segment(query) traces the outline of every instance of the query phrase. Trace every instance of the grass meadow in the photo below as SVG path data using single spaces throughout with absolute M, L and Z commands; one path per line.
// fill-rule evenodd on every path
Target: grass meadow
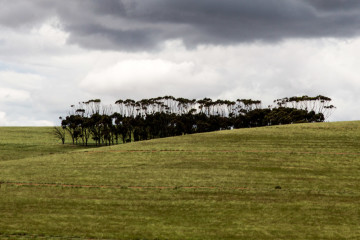
M 338 122 L 334 123 L 301 124 L 223 131 L 160 139 L 96 148 L 87 148 L 67 144 L 63 145 L 50 134 L 52 128 L 0 128 L 0 239 L 182 239 L 360 239 L 360 122 Z

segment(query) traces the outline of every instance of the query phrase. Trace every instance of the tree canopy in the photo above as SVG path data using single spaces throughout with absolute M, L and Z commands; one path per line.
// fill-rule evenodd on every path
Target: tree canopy
M 261 100 L 239 99 L 232 101 L 219 99 L 215 101 L 209 98 L 197 99 L 176 98 L 172 96 L 168 96 L 146 99 L 137 101 L 130 99 L 120 99 L 115 102 L 115 106 L 102 104 L 100 99 L 94 99 L 72 105 L 66 117 L 60 117 L 61 127 L 54 130 L 54 134 L 65 143 L 65 130 L 70 136 L 73 144 L 80 144 L 88 145 L 90 138 L 98 145 L 107 145 L 158 138 L 213 131 L 240 128 L 267 126 L 283 124 L 319 122 L 325 121 L 335 108 L 331 103 L 331 98 L 319 95 L 315 97 L 302 96 L 278 99 L 274 101 L 275 105 L 263 109 Z

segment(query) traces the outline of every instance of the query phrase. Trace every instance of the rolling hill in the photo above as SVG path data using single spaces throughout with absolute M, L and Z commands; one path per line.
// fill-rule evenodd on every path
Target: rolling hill
M 62 145 L 49 135 L 50 128 L 0 128 L 0 216 L 0 239 L 32 239 L 37 238 L 72 239 L 360 239 L 360 122 L 338 122 L 288 125 L 215 132 L 152 140 L 98 148 L 84 148 L 80 146 Z

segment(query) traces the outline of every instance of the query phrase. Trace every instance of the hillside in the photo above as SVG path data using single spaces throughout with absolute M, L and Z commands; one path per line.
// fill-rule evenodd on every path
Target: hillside
M 60 153 L 71 151 L 81 148 L 81 146 L 66 145 L 62 146 L 59 145 L 57 139 L 53 136 L 51 127 L 0 127 L 0 162 L 5 161 L 24 158 L 29 157 L 34 157 L 51 154 Z
M 40 132 L 33 128 L 0 128 L 1 143 L 0 170 L 1 191 L 0 198 L 0 238 L 38 238 L 157 239 L 360 239 L 360 180 L 360 122 L 332 123 L 300 124 L 224 131 L 152 140 L 108 147 L 77 149 L 69 145 L 62 146 L 48 135 L 49 128 L 41 128 Z M 26 138 L 16 138 L 25 134 Z

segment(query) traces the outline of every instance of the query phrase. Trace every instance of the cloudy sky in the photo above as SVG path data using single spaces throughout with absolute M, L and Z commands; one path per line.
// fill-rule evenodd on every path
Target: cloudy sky
M 263 100 L 265 107 L 277 98 L 305 95 L 313 96 L 321 94 L 332 98 L 337 108 L 329 121 L 360 120 L 360 59 L 360 0 L 168 0 L 0 0 L 0 126 L 41 126 L 59 124 L 58 117 L 67 113 L 71 104 L 99 97 L 105 104 L 111 104 L 120 99 L 131 98 L 137 100 L 171 94 L 176 97 L 226 99 L 250 98 Z

